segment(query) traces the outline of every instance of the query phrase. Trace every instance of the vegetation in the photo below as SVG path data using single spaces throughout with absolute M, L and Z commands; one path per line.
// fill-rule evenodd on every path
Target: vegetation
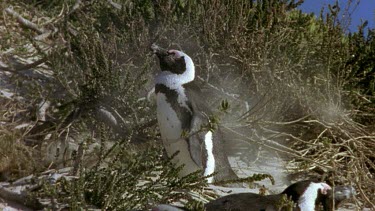
M 206 184 L 196 173 L 184 178 L 177 178 L 178 169 L 162 156 L 155 116 L 155 106 L 144 98 L 152 86 L 153 70 L 159 69 L 148 47 L 155 42 L 162 46 L 182 49 L 195 60 L 199 82 L 205 91 L 213 93 L 208 101 L 215 107 L 224 101 L 225 113 L 221 119 L 225 132 L 253 145 L 260 144 L 286 154 L 291 158 L 289 169 L 295 172 L 314 172 L 328 181 L 355 185 L 359 193 L 357 200 L 358 206 L 375 208 L 374 154 L 375 146 L 375 29 L 364 32 L 364 25 L 360 26 L 358 32 L 348 35 L 338 17 L 340 7 L 332 5 L 329 13 L 316 18 L 311 14 L 304 14 L 296 7 L 304 1 L 285 0 L 281 1 L 264 0 L 250 1 L 199 0 L 154 1 L 150 0 L 84 1 L 5 0 L 0 3 L 0 71 L 2 95 L 0 99 L 1 123 L 0 148 L 0 171 L 4 180 L 11 180 L 48 169 L 72 166 L 74 175 L 80 175 L 79 179 L 65 182 L 59 187 L 47 187 L 38 194 L 56 197 L 73 207 L 94 206 L 106 209 L 148 208 L 154 204 L 186 199 L 185 191 L 197 191 Z

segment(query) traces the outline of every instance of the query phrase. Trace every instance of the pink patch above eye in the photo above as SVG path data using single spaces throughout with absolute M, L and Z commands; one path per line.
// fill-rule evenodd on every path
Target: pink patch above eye
M 173 54 L 174 54 L 175 59 L 176 58 L 180 58 L 181 56 L 179 51 L 175 50 L 169 50 L 168 53 Z
M 329 192 L 327 191 L 332 189 L 328 184 L 324 183 L 322 183 L 322 186 L 321 193 L 325 195 Z

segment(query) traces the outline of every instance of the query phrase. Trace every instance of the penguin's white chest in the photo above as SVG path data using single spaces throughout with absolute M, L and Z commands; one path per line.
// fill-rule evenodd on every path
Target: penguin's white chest
M 162 93 L 158 93 L 156 96 L 157 106 L 157 117 L 162 139 L 163 140 L 163 144 L 167 152 L 168 156 L 171 156 L 178 151 L 179 151 L 178 155 L 174 157 L 173 162 L 179 166 L 184 164 L 185 166 L 181 172 L 182 175 L 184 176 L 200 169 L 195 163 L 192 159 L 190 155 L 189 148 L 186 138 L 181 138 L 182 132 L 182 125 L 180 120 L 171 105 L 167 100 L 166 96 Z
M 157 101 L 157 117 L 161 133 L 162 138 L 164 141 L 164 138 L 168 142 L 173 142 L 181 138 L 182 129 L 182 125 L 180 120 L 171 105 L 167 100 L 166 96 L 162 93 L 158 93 L 156 97 Z

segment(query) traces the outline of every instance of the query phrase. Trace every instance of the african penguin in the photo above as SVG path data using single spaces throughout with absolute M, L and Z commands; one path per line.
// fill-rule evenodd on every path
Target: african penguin
M 286 188 L 283 192 L 279 194 L 263 196 L 255 193 L 243 193 L 228 195 L 207 203 L 205 206 L 206 211 L 225 211 L 229 210 L 244 211 L 260 211 L 287 210 L 289 209 L 280 207 L 281 202 L 283 195 L 292 200 L 295 204 L 293 211 L 301 210 L 299 211 L 319 210 L 319 206 L 323 205 L 323 211 L 332 211 L 337 209 L 341 202 L 345 200 L 353 197 L 356 193 L 354 188 L 350 186 L 338 186 L 331 188 L 327 183 L 317 183 L 310 181 L 301 181 L 293 184 Z M 152 211 L 180 211 L 187 210 L 186 208 L 170 205 L 161 204 L 154 207 Z
M 166 50 L 154 44 L 150 47 L 158 57 L 160 64 L 161 71 L 155 78 L 155 88 L 157 111 L 157 119 L 161 134 L 162 140 L 168 156 L 171 156 L 178 152 L 173 158 L 172 161 L 179 166 L 185 165 L 180 173 L 183 176 L 202 169 L 205 177 L 214 173 L 216 176 L 207 178 L 208 183 L 225 179 L 236 179 L 237 177 L 231 168 L 223 148 L 224 144 L 221 138 L 220 130 L 210 131 L 203 127 L 208 123 L 211 113 L 205 103 L 205 99 L 198 99 L 201 94 L 199 87 L 194 85 L 195 71 L 195 67 L 191 58 L 183 52 L 176 50 Z
M 252 193 L 240 193 L 236 194 L 228 195 L 207 203 L 205 207 L 207 211 L 214 211 L 212 210 L 221 211 L 229 210 L 246 211 L 261 211 L 286 210 L 288 209 L 279 207 L 282 200 L 284 194 L 296 204 L 293 210 L 310 211 L 315 211 L 316 207 L 322 203 L 320 195 L 326 195 L 331 188 L 328 184 L 321 182 L 317 183 L 310 181 L 301 181 L 291 185 L 285 189 L 282 193 L 278 194 L 270 195 L 263 196 L 258 194 Z

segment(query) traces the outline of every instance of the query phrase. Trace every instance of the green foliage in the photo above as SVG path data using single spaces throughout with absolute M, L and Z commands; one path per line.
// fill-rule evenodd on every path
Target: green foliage
M 220 111 L 225 113 L 228 112 L 229 108 L 230 110 L 230 105 L 228 101 L 229 100 L 224 99 L 226 100 L 221 101 L 221 103 L 219 109 Z
M 277 205 L 278 210 L 282 210 L 291 211 L 294 209 L 294 203 L 290 198 L 289 200 L 285 194 L 284 194 L 280 200 L 278 206 Z
M 91 168 L 81 168 L 80 173 L 80 177 L 75 180 L 67 181 L 64 179 L 59 180 L 55 185 L 44 184 L 43 191 L 39 193 L 39 197 L 58 199 L 59 203 L 68 205 L 72 209 L 79 209 L 92 206 L 107 210 L 117 210 L 146 209 L 156 204 L 163 203 L 169 203 L 186 197 L 186 191 L 199 191 L 204 186 L 206 186 L 206 180 L 197 172 L 180 178 L 178 174 L 182 167 L 175 167 L 170 161 L 162 156 L 163 149 L 150 146 L 140 151 L 132 151 L 126 143 L 125 145 L 117 145 L 115 150 L 109 154 L 110 158 L 104 159 L 95 166 Z
M 150 204 L 167 203 L 182 198 L 185 194 L 179 190 L 197 190 L 203 185 L 205 185 L 205 180 L 200 178 L 197 173 L 180 178 L 178 174 L 181 168 L 175 168 L 168 159 L 165 159 L 160 156 L 163 152 L 161 148 L 156 148 L 152 147 L 145 150 L 131 155 L 128 150 L 124 148 L 117 153 L 112 161 L 104 168 L 99 167 L 91 171 L 85 172 L 83 179 L 85 182 L 84 187 L 86 200 L 91 204 L 104 209 L 117 210 L 140 208 L 147 208 Z
M 273 185 L 274 184 L 275 184 L 274 178 L 269 174 L 252 174 L 254 175 L 245 178 L 241 178 L 233 180 L 228 180 L 216 182 L 215 184 L 218 185 L 233 183 L 240 183 L 244 182 L 250 184 L 257 181 L 261 181 L 265 179 L 269 179 Z
M 196 211 L 205 211 L 204 203 L 197 201 L 193 201 L 191 202 L 186 204 L 185 207 L 187 210 Z
M 40 170 L 40 164 L 38 164 L 36 159 L 34 158 L 35 150 L 25 146 L 21 143 L 13 140 L 20 139 L 21 135 L 19 131 L 15 131 L 11 132 L 11 133 L 4 128 L 0 128 L 2 132 L 0 136 L 0 142 L 2 143 L 0 147 L 0 180 L 13 180 L 20 177 L 27 176 L 30 172 L 34 172 Z
M 352 101 L 352 105 L 362 111 L 357 115 L 358 120 L 367 125 L 371 125 L 374 124 L 374 119 L 373 112 L 375 108 L 375 67 L 375 29 L 368 30 L 367 36 L 364 36 L 363 25 L 359 27 L 359 31 L 349 36 L 348 41 L 350 48 L 350 54 L 348 59 L 345 64 L 346 70 L 344 77 L 345 77 L 345 89 L 349 91 Z

